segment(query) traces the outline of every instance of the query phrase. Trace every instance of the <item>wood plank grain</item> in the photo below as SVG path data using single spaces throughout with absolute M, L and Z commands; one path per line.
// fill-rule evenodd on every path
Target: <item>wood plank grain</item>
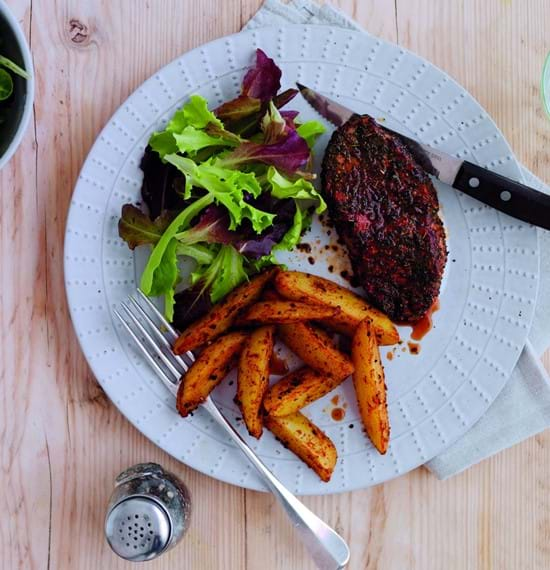
M 4 516 L 0 517 L 0 548 L 2 564 L 6 568 L 37 567 L 41 556 L 47 556 L 50 507 L 49 462 L 46 431 L 41 413 L 40 387 L 46 363 L 39 365 L 35 357 L 42 358 L 46 355 L 46 333 L 43 320 L 44 312 L 44 292 L 35 290 L 35 284 L 45 280 L 45 267 L 42 248 L 30 246 L 43 241 L 43 212 L 38 203 L 35 164 L 35 130 L 32 121 L 18 153 L 0 173 L 0 250 L 3 261 L 0 265 L 0 320 L 3 332 L 0 344 L 0 359 L 2 370 L 0 385 L 0 447 L 2 468 L 0 472 L 0 503 Z M 16 17 L 28 36 L 31 20 L 29 2 L 20 2 L 14 9 Z M 30 488 L 28 483 L 32 473 L 41 473 Z
M 75 179 L 93 140 L 114 110 L 151 73 L 181 53 L 208 40 L 237 31 L 258 8 L 261 0 L 143 1 L 10 0 L 10 4 L 30 36 L 38 81 L 34 120 L 17 155 L 0 174 L 0 320 L 5 333 L 0 343 L 2 370 L 0 420 L 0 509 L 0 567 L 8 569 L 118 569 L 134 567 L 113 556 L 101 535 L 104 510 L 117 472 L 137 461 L 158 461 L 184 478 L 192 493 L 194 508 L 192 527 L 181 546 L 146 566 L 154 570 L 173 568 L 256 570 L 309 569 L 314 567 L 272 497 L 219 483 L 176 462 L 144 438 L 110 404 L 89 371 L 72 330 L 65 301 L 62 268 L 65 217 Z M 550 463 L 550 434 L 543 433 L 443 483 L 422 469 L 372 489 L 328 497 L 306 497 L 305 503 L 342 533 L 352 545 L 351 570 L 434 570 L 550 568 L 550 499 L 547 474 Z M 544 118 L 537 90 L 544 54 L 550 49 L 545 22 L 550 21 L 550 5 L 544 0 L 485 0 L 440 0 L 339 0 L 336 4 L 372 32 L 421 53 L 465 84 L 495 118 L 521 160 L 543 178 L 550 180 L 550 123 Z M 550 353 L 544 363 L 550 369 Z
M 12 336 L 2 338 L 3 383 L 2 446 L 3 460 L 2 505 L 7 511 L 0 524 L 0 552 L 9 554 L 3 561 L 7 568 L 120 568 L 132 566 L 114 557 L 102 537 L 104 510 L 117 472 L 136 461 L 155 460 L 183 476 L 197 500 L 192 528 L 186 540 L 185 567 L 219 569 L 221 560 L 230 567 L 241 568 L 244 558 L 244 525 L 211 525 L 223 513 L 230 513 L 238 521 L 244 521 L 244 492 L 206 477 L 175 462 L 140 435 L 107 400 L 90 373 L 78 347 L 67 313 L 62 274 L 64 221 L 73 186 L 83 160 L 99 130 L 128 94 L 156 69 L 192 46 L 240 29 L 240 13 L 223 1 L 188 3 L 183 10 L 180 2 L 147 3 L 69 2 L 34 2 L 32 8 L 21 2 L 17 7 L 28 27 L 32 19 L 33 56 L 37 72 L 36 115 L 36 142 L 30 129 L 24 146 L 2 175 L 2 259 L 22 257 L 17 271 L 2 263 L 2 323 Z M 181 550 L 167 555 L 154 564 L 158 568 L 169 568 L 182 562 Z M 120 66 L 120 61 L 132 61 L 132 65 Z M 220 16 L 211 21 L 209 14 Z
M 507 138 L 520 161 L 544 180 L 550 181 L 550 158 L 547 151 L 549 140 L 548 121 L 544 113 L 540 95 L 540 82 L 545 56 L 550 50 L 546 25 L 550 12 L 550 4 L 544 0 L 530 0 L 524 3 L 508 0 L 492 0 L 484 3 L 473 0 L 433 2 L 429 0 L 397 0 L 400 43 L 406 47 L 425 57 L 446 71 L 471 92 L 492 116 Z

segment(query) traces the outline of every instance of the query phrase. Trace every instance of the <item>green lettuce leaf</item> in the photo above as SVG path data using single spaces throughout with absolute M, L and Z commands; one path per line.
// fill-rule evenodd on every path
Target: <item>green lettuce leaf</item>
M 212 136 L 203 130 L 201 130 L 189 125 L 184 128 L 180 133 L 168 133 L 175 141 L 178 150 L 183 153 L 193 154 L 202 149 L 211 146 L 235 146 L 235 143 L 219 136 Z
M 149 144 L 163 159 L 165 155 L 179 152 L 195 153 L 208 146 L 236 146 L 242 140 L 237 136 L 224 129 L 223 124 L 208 108 L 206 99 L 198 95 L 192 95 L 182 108 L 176 111 L 172 119 L 168 122 L 164 131 L 155 132 L 150 136 Z
M 160 262 L 155 272 L 155 278 L 148 294 L 152 296 L 158 296 L 167 292 L 172 289 L 176 282 L 178 277 L 177 256 L 176 250 L 178 245 L 177 240 L 172 239 L 168 243 L 164 251 Z
M 212 303 L 216 303 L 224 297 L 232 290 L 243 282 L 248 279 L 244 266 L 245 258 L 232 245 L 222 245 L 219 250 L 214 260 L 208 265 L 204 265 L 197 268 L 191 275 L 191 282 L 194 287 L 200 286 L 201 295 L 204 291 L 208 290 Z
M 212 263 L 216 256 L 216 249 L 211 246 L 207 246 L 202 244 L 185 244 L 179 243 L 176 251 L 177 255 L 186 256 L 192 258 L 200 265 L 208 265 Z
M 209 161 L 197 165 L 193 160 L 174 154 L 164 156 L 165 161 L 177 167 L 186 176 L 185 198 L 190 197 L 192 187 L 199 187 L 207 190 L 217 203 L 223 205 L 228 211 L 230 218 L 229 230 L 234 230 L 242 223 L 243 219 L 249 219 L 255 231 L 259 233 L 271 225 L 275 215 L 255 208 L 246 202 L 244 192 L 256 197 L 261 193 L 261 187 L 254 174 L 221 167 Z
M 290 251 L 298 244 L 304 231 L 309 228 L 311 221 L 311 215 L 301 209 L 299 204 L 297 203 L 292 225 L 287 231 L 279 243 L 274 246 L 269 254 L 261 257 L 255 260 L 249 260 L 249 265 L 256 273 L 271 265 L 279 265 L 276 255 L 277 251 Z
M 248 260 L 248 267 L 250 273 L 257 273 L 268 267 L 275 265 L 280 265 L 272 253 L 261 257 L 257 259 L 252 260 Z
M 160 132 L 154 132 L 151 136 L 149 140 L 149 144 L 153 150 L 157 152 L 162 159 L 166 154 L 178 153 L 178 147 L 175 139 L 173 133 L 166 131 Z
M 288 179 L 273 167 L 269 167 L 266 177 L 271 187 L 271 195 L 276 198 L 280 199 L 289 198 L 293 198 L 296 200 L 311 200 L 317 203 L 316 212 L 321 213 L 326 210 L 327 206 L 324 200 L 311 183 L 303 178 L 299 178 L 295 180 Z
M 312 149 L 316 142 L 319 136 L 323 134 L 326 130 L 325 126 L 321 122 L 314 120 L 305 122 L 297 127 L 297 132 L 307 143 L 310 149 Z
M 293 220 L 293 224 L 287 231 L 279 243 L 273 248 L 272 252 L 280 251 L 291 250 L 298 244 L 304 231 L 309 227 L 311 221 L 311 217 L 307 212 L 303 212 L 297 203 L 296 211 Z
M 219 264 L 220 268 L 217 278 L 213 281 L 211 289 L 211 299 L 213 303 L 218 302 L 236 287 L 248 279 L 247 274 L 244 269 L 244 257 L 233 247 L 228 245 L 221 248 L 217 259 L 221 258 Z
M 171 270 L 172 265 L 176 262 L 178 242 L 174 236 L 188 227 L 192 219 L 204 208 L 212 203 L 214 199 L 213 195 L 207 194 L 191 204 L 185 209 L 172 221 L 156 244 L 152 251 L 142 275 L 140 287 L 146 295 L 154 296 L 166 293 L 175 286 L 177 276 L 170 282 L 167 276 L 172 275 Z
M 223 128 L 223 124 L 208 108 L 207 100 L 201 96 L 196 94 L 190 96 L 189 100 L 185 103 L 181 109 L 177 110 L 172 118 L 168 123 L 165 130 L 174 133 L 181 133 L 185 127 L 192 126 L 199 129 L 203 129 L 210 123 Z
M 172 286 L 164 295 L 164 310 L 165 318 L 170 322 L 172 322 L 174 317 L 175 297 L 175 290 Z

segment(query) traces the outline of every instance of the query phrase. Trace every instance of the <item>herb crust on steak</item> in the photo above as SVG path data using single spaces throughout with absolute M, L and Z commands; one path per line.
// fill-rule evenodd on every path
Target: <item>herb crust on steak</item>
M 414 322 L 423 317 L 437 299 L 447 257 L 444 226 L 439 216 L 439 204 L 436 191 L 427 173 L 421 168 L 401 141 L 367 115 L 355 115 L 335 131 L 327 147 L 322 166 L 322 181 L 323 195 L 328 204 L 331 218 L 340 237 L 346 245 L 355 276 L 365 291 L 367 300 L 395 321 Z

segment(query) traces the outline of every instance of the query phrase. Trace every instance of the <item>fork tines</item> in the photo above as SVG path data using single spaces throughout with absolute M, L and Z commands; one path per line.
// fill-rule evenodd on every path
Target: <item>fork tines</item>
M 178 336 L 176 332 L 152 302 L 142 291 L 137 289 L 138 297 L 129 296 L 128 302 L 122 302 L 121 305 L 127 318 L 123 317 L 118 310 L 114 309 L 115 314 L 140 351 L 156 372 L 165 385 L 173 394 L 177 394 L 177 388 L 182 376 L 189 370 L 190 363 L 194 362 L 194 356 L 192 352 L 186 352 L 187 361 L 182 357 L 174 354 L 172 350 L 172 344 Z

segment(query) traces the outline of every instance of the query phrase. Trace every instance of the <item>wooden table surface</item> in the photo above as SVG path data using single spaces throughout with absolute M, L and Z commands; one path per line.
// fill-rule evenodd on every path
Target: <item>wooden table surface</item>
M 132 567 L 112 554 L 103 537 L 103 516 L 114 478 L 125 467 L 140 461 L 157 461 L 180 475 L 191 490 L 194 505 L 193 522 L 186 539 L 174 550 L 146 567 L 151 569 L 298 570 L 314 568 L 271 496 L 225 485 L 177 463 L 138 433 L 110 403 L 94 379 L 80 351 L 68 315 L 63 282 L 63 242 L 66 214 L 75 180 L 94 139 L 113 112 L 138 85 L 161 66 L 198 44 L 238 31 L 259 6 L 261 0 L 8 0 L 30 39 L 37 77 L 34 117 L 16 156 L 0 174 L 1 265 L 0 314 L 2 329 L 0 403 L 0 568 L 5 569 L 119 569 Z M 305 498 L 305 503 L 347 537 L 352 549 L 350 568 L 391 570 L 550 569 L 550 431 L 506 451 L 443 483 L 422 469 L 375 488 L 335 496 Z M 473 93 L 499 124 L 521 162 L 550 182 L 550 123 L 544 115 L 539 96 L 539 82 L 544 56 L 550 49 L 550 4 L 549 0 L 342 0 L 335 3 L 372 33 L 410 48 L 446 70 Z

